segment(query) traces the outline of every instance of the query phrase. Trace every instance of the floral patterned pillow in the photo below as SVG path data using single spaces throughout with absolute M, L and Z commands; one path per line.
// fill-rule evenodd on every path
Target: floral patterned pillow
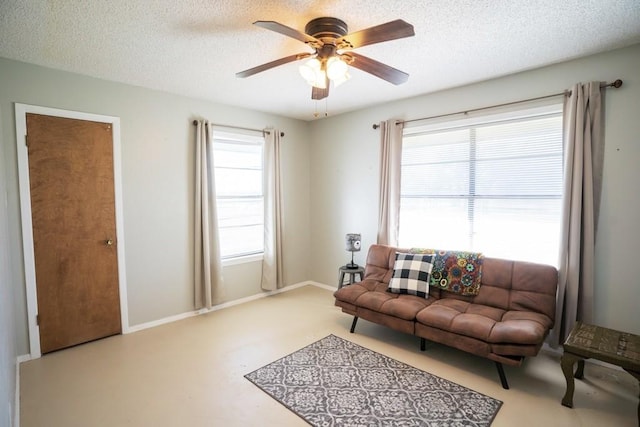
M 430 285 L 443 290 L 463 295 L 476 295 L 479 293 L 481 281 L 483 256 L 481 253 L 461 251 L 455 251 L 415 248 L 409 253 L 424 254 L 435 254 L 430 279 Z

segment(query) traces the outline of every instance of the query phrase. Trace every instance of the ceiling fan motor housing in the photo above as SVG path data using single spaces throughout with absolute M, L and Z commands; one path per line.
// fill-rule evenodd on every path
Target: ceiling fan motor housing
M 337 39 L 343 37 L 348 33 L 348 27 L 346 23 L 340 19 L 329 17 L 322 17 L 311 20 L 305 25 L 305 33 L 320 40 L 325 41 L 324 38 Z

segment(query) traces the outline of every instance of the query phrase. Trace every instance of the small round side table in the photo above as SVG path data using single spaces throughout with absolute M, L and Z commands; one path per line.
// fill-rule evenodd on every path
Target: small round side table
M 360 276 L 360 281 L 362 281 L 364 273 L 364 268 L 359 266 L 356 268 L 350 268 L 346 265 L 339 268 L 339 273 L 338 290 L 344 285 L 344 280 L 345 274 L 349 274 L 349 284 L 355 283 L 356 274 Z

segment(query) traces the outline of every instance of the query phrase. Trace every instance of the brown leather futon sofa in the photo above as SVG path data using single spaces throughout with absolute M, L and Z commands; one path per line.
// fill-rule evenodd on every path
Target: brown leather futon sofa
M 536 356 L 554 322 L 557 281 L 558 277 L 556 268 L 546 265 L 484 257 L 479 292 L 476 296 L 465 296 L 445 291 L 430 285 L 428 299 L 420 296 L 392 293 L 387 290 L 393 273 L 396 252 L 405 253 L 409 250 L 380 245 L 373 245 L 369 248 L 363 281 L 339 288 L 334 294 L 336 306 L 341 307 L 342 311 L 354 316 L 351 332 L 353 332 L 359 317 L 421 338 L 421 350 L 425 349 L 425 340 L 444 344 L 495 361 L 503 388 L 509 389 L 502 364 L 518 366 L 526 356 Z

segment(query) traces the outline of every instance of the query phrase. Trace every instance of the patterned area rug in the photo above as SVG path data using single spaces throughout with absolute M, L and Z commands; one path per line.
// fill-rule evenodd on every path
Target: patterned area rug
M 249 374 L 245 377 L 313 426 L 464 426 L 490 426 L 502 402 L 385 356 L 333 335 L 324 338 Z

